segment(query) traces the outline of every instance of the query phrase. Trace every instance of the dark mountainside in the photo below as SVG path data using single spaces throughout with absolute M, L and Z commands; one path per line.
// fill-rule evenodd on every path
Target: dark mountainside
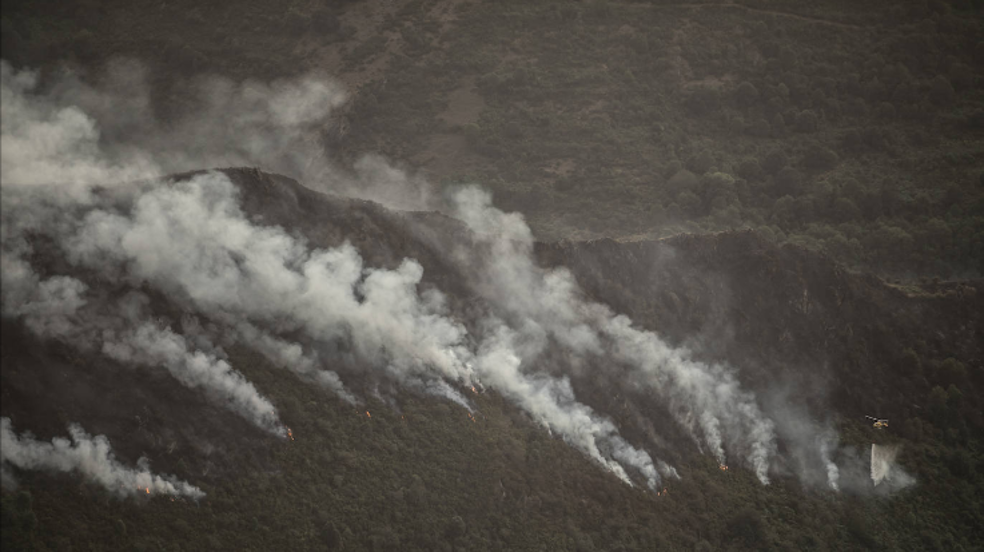
M 0 4 L 3 86 L 2 255 L 0 545 L 7 550 L 70 551 L 313 550 L 404 551 L 886 550 L 984 552 L 984 2 L 980 0 L 844 1 L 484 0 L 224 0 L 8 0 Z M 881 447 L 890 475 L 874 486 L 873 443 Z M 864 416 L 889 419 L 882 430 Z
M 208 493 L 199 503 L 161 498 L 117 500 L 70 475 L 19 471 L 23 491 L 4 494 L 4 549 L 343 549 L 347 550 L 688 549 L 971 549 L 980 542 L 982 467 L 975 448 L 981 437 L 981 295 L 979 282 L 901 289 L 873 277 L 851 274 L 825 256 L 794 246 L 778 247 L 749 231 L 626 243 L 604 240 L 536 245 L 540 263 L 569 267 L 587 294 L 675 342 L 699 343 L 701 354 L 737 365 L 742 383 L 761 395 L 784 383 L 841 430 L 843 443 L 861 448 L 887 437 L 864 425 L 861 416 L 872 411 L 901 422 L 889 437 L 905 444 L 900 461 L 918 482 L 891 498 L 807 488 L 788 476 L 762 487 L 746 468 L 721 469 L 660 415 L 662 407 L 620 381 L 585 369 L 573 382 L 580 399 L 611 415 L 631 442 L 654 444 L 678 468 L 683 479 L 667 481 L 665 497 L 622 484 L 492 392 L 476 395 L 476 422 L 455 404 L 402 392 L 395 406 L 372 400 L 361 410 L 302 384 L 242 345 L 228 350 L 230 361 L 278 405 L 298 440 L 276 440 L 167 378 L 116 366 L 94 356 L 30 337 L 16 320 L 3 320 L 3 416 L 28 421 L 41 440 L 63 433 L 67 423 L 82 420 L 88 432 L 107 435 L 126 464 L 146 454 L 155 470 L 191 481 Z M 405 256 L 417 259 L 425 269 L 422 287 L 437 286 L 449 296 L 452 311 L 465 319 L 482 307 L 461 267 L 448 260 L 445 244 L 471 239 L 462 224 L 439 213 L 394 212 L 374 203 L 315 193 L 288 178 L 250 169 L 229 169 L 251 221 L 280 226 L 321 248 L 351 241 L 373 266 L 396 267 Z M 174 306 L 158 296 L 155 312 L 174 318 Z M 950 389 L 939 404 L 936 388 Z

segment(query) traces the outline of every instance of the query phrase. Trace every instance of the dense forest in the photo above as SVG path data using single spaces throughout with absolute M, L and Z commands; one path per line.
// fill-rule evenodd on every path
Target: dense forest
M 163 106 L 182 102 L 181 75 L 215 72 L 237 78 L 270 78 L 315 68 L 326 69 L 349 85 L 353 96 L 344 117 L 330 133 L 338 156 L 377 152 L 422 170 L 437 182 L 478 181 L 495 190 L 502 206 L 523 211 L 540 238 L 652 238 L 678 233 L 753 228 L 773 240 L 825 251 L 847 265 L 897 277 L 958 277 L 982 272 L 982 224 L 984 103 L 980 83 L 984 52 L 979 2 L 824 2 L 811 6 L 767 0 L 737 3 L 607 2 L 398 2 L 390 4 L 294 2 L 289 9 L 260 2 L 147 4 L 95 2 L 68 4 L 35 0 L 4 7 L 4 58 L 33 66 L 69 59 L 94 67 L 111 55 L 129 54 L 153 64 Z
M 16 69 L 38 69 L 42 89 L 68 68 L 95 84 L 121 55 L 146 65 L 153 113 L 166 125 L 190 105 L 189 85 L 199 74 L 268 82 L 320 71 L 344 86 L 347 97 L 318 132 L 328 159 L 340 166 L 356 166 L 370 153 L 431 187 L 436 197 L 469 183 L 491 189 L 496 207 L 521 213 L 537 241 L 532 253 L 538 266 L 569 270 L 586 296 L 707 361 L 735 366 L 741 384 L 763 396 L 781 396 L 840 435 L 835 461 L 865 464 L 871 443 L 901 445 L 898 462 L 915 483 L 894 492 L 860 485 L 836 492 L 786 475 L 763 485 L 746 466 L 723 466 L 669 421 L 672 410 L 593 363 L 565 376 L 581 401 L 610 418 L 628 439 L 661 452 L 680 472 L 655 491 L 625 484 L 497 391 L 462 388 L 475 410 L 416 392 L 396 393 L 371 375 L 354 378 L 367 401 L 356 406 L 292 378 L 245 342 L 224 347 L 227 361 L 272 402 L 292 432 L 290 440 L 269 435 L 163 372 L 146 372 L 34 333 L 5 307 L 2 332 L 2 413 L 16 431 L 49 442 L 77 422 L 91 435 L 107 435 L 120 462 L 131 467 L 143 456 L 153 469 L 199 486 L 205 499 L 116 495 L 74 473 L 17 470 L 1 496 L 3 550 L 894 550 L 982 550 L 984 519 L 984 287 L 984 8 L 979 0 L 884 2 L 747 0 L 718 2 L 606 1 L 485 2 L 456 0 L 235 2 L 16 0 L 2 4 L 2 58 Z M 468 273 L 447 254 L 472 236 L 443 215 L 405 212 L 309 190 L 319 184 L 248 170 L 227 170 L 249 217 L 324 248 L 352 242 L 370 265 L 395 269 L 403 257 L 423 265 L 423 284 L 447 292 L 451 311 L 464 319 L 486 309 Z M 153 315 L 180 328 L 186 306 L 154 293 L 146 281 L 131 285 L 148 295 Z M 37 265 L 57 275 L 71 254 L 33 235 Z M 891 419 L 889 429 L 874 429 L 865 414 Z M 101 290 L 107 297 L 125 294 L 123 284 Z M 565 352 L 550 352 L 549 363 L 566 363 Z

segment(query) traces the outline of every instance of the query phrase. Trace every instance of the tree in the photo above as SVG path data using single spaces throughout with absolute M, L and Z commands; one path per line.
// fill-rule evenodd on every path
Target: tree
M 936 422 L 941 422 L 945 420 L 947 403 L 949 397 L 946 390 L 938 385 L 932 388 L 927 398 L 928 408 L 931 415 Z
M 329 550 L 341 549 L 343 544 L 342 540 L 342 536 L 335 525 L 332 521 L 328 521 L 321 529 L 321 537 L 322 541 Z
M 736 172 L 740 177 L 749 180 L 755 180 L 761 177 L 762 169 L 758 161 L 754 159 L 744 159 L 738 166 Z
M 312 28 L 317 32 L 329 34 L 333 34 L 339 31 L 341 26 L 338 18 L 331 10 L 322 7 L 313 11 L 311 16 Z
M 738 85 L 735 94 L 735 96 L 739 106 L 746 108 L 752 106 L 758 99 L 760 95 L 758 90 L 754 85 L 747 81 L 744 81 Z
M 852 222 L 862 218 L 862 213 L 855 203 L 846 197 L 839 197 L 834 200 L 832 217 L 839 222 Z
M 774 135 L 780 135 L 784 133 L 786 129 L 785 119 L 781 113 L 777 112 L 772 119 L 771 128 Z
M 939 371 L 940 378 L 944 383 L 960 385 L 965 383 L 968 377 L 965 365 L 957 359 L 951 357 L 946 359 L 940 364 Z
M 685 213 L 692 216 L 696 216 L 699 212 L 701 204 L 700 198 L 692 191 L 688 190 L 684 190 L 679 193 L 676 198 L 676 202 Z
M 804 165 L 811 169 L 822 171 L 833 169 L 839 163 L 839 158 L 836 153 L 818 144 L 814 144 L 807 149 L 803 161 Z
M 762 138 L 769 137 L 772 133 L 772 128 L 769 123 L 765 118 L 757 118 L 746 128 L 746 132 L 750 135 Z
M 921 360 L 916 352 L 911 348 L 903 348 L 902 357 L 899 365 L 903 374 L 910 376 L 915 376 L 921 374 L 922 370 L 922 365 Z
M 464 521 L 461 516 L 455 515 L 449 519 L 446 525 L 444 534 L 446 538 L 453 541 L 465 535 L 466 531 L 466 526 Z
M 700 179 L 692 172 L 682 168 L 667 181 L 667 192 L 672 195 L 676 195 L 683 191 L 696 190 Z
M 953 102 L 956 95 L 955 90 L 947 78 L 942 75 L 937 75 L 930 83 L 929 99 L 935 104 L 939 106 L 946 106 Z
M 868 250 L 878 257 L 884 260 L 891 260 L 893 264 L 901 262 L 904 257 L 911 251 L 913 241 L 910 235 L 904 230 L 896 226 L 882 225 L 877 229 L 865 238 L 865 245 Z
M 776 195 L 795 195 L 802 192 L 803 176 L 801 172 L 790 166 L 786 166 L 776 174 L 775 179 Z
M 794 127 L 798 132 L 807 133 L 815 132 L 818 128 L 819 124 L 819 119 L 815 112 L 811 110 L 804 110 L 796 115 L 794 122 Z
M 767 174 L 777 174 L 782 169 L 788 165 L 788 157 L 785 152 L 779 149 L 776 149 L 769 153 L 762 161 L 761 165 Z
M 687 160 L 687 169 L 698 175 L 701 175 L 705 173 L 716 163 L 713 154 L 708 150 L 702 150 L 696 155 Z

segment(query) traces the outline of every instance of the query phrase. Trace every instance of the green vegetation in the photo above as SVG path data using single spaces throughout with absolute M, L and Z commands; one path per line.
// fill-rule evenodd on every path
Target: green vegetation
M 649 2 L 562 2 L 456 3 L 420 0 L 377 9 L 362 3 L 320 5 L 295 0 L 290 8 L 261 2 L 206 4 L 178 1 L 159 4 L 94 2 L 75 8 L 39 0 L 4 5 L 4 56 L 38 65 L 69 56 L 92 65 L 112 54 L 130 54 L 154 63 L 161 83 L 208 70 L 239 78 L 268 78 L 315 68 L 326 69 L 357 85 L 348 115 L 351 130 L 341 155 L 374 151 L 425 166 L 437 180 L 475 180 L 494 188 L 502 205 L 524 211 L 540 238 L 640 237 L 750 227 L 778 240 L 823 250 L 848 265 L 898 276 L 980 274 L 984 265 L 984 96 L 981 78 L 984 30 L 974 2 L 941 2 L 789 5 L 767 0 L 737 4 Z M 473 83 L 483 103 L 472 121 L 439 119 L 453 93 Z M 467 151 L 445 149 L 448 135 L 466 141 Z M 682 187 L 677 175 L 683 167 L 697 176 Z M 181 92 L 172 89 L 160 99 L 180 103 Z
M 853 415 L 898 408 L 890 434 L 904 445 L 899 462 L 918 479 L 917 487 L 894 498 L 864 498 L 801 487 L 787 478 L 763 488 L 744 470 L 721 471 L 707 457 L 687 452 L 674 461 L 684 476 L 659 497 L 622 484 L 491 394 L 476 398 L 483 416 L 473 423 L 457 406 L 408 397 L 398 411 L 379 402 L 368 405 L 373 418 L 287 377 L 246 351 L 232 351 L 234 364 L 282 409 L 298 440 L 282 444 L 245 429 L 215 459 L 193 445 L 200 434 L 181 434 L 178 452 L 166 453 L 176 414 L 159 414 L 148 429 L 110 426 L 139 444 L 113 441 L 127 463 L 146 453 L 155 469 L 199 484 L 209 495 L 200 505 L 161 498 L 121 502 L 73 476 L 20 473 L 21 490 L 1 496 L 3 550 L 672 550 L 982 550 L 984 450 L 978 319 L 958 307 L 981 304 L 974 288 L 931 281 L 984 273 L 984 34 L 979 1 L 881 2 L 742 0 L 740 4 L 647 2 L 452 2 L 417 0 L 372 9 L 370 2 L 155 2 L 20 0 L 2 5 L 3 57 L 20 65 L 47 67 L 64 60 L 93 70 L 112 55 L 130 55 L 149 62 L 160 114 L 181 108 L 187 78 L 208 71 L 236 78 L 273 79 L 319 68 L 337 75 L 352 88 L 345 135 L 333 153 L 344 160 L 372 151 L 424 168 L 438 184 L 474 180 L 494 189 L 499 206 L 522 211 L 543 240 L 609 237 L 630 239 L 751 227 L 768 241 L 819 250 L 847 266 L 905 280 L 882 290 L 838 289 L 820 312 L 838 312 L 857 325 L 798 328 L 783 316 L 803 290 L 771 290 L 786 310 L 753 312 L 737 331 L 763 358 L 797 345 L 789 366 L 842 343 L 830 361 L 838 379 L 834 420 L 845 444 L 861 448 L 883 437 Z M 604 300 L 653 327 L 699 328 L 717 313 L 693 314 L 706 296 L 680 285 L 651 298 L 640 293 Z M 911 299 L 875 310 L 883 319 L 863 318 L 867 293 Z M 145 407 L 108 388 L 103 396 L 130 419 Z M 65 401 L 42 437 L 62 433 L 78 405 Z M 88 374 L 99 369 L 92 359 L 71 359 L 70 367 Z M 786 256 L 773 266 L 799 268 L 800 257 Z M 475 95 L 448 117 L 462 91 Z M 898 320 L 927 331 L 897 331 Z M 232 415 L 208 409 L 220 425 Z
M 275 443 L 253 433 L 241 445 L 269 447 L 269 457 L 258 460 L 223 458 L 222 475 L 208 477 L 205 458 L 187 448 L 173 454 L 155 451 L 154 469 L 170 472 L 201 485 L 209 495 L 199 504 L 160 497 L 121 501 L 71 475 L 21 473 L 22 490 L 2 495 L 2 543 L 5 550 L 274 550 L 579 550 L 842 550 L 846 549 L 975 550 L 983 518 L 978 497 L 984 478 L 978 439 L 968 440 L 966 414 L 952 390 L 933 387 L 926 419 L 910 418 L 902 429 L 905 467 L 919 479 L 918 488 L 893 498 L 865 499 L 802 488 L 788 478 L 763 488 L 747 470 L 720 471 L 710 458 L 693 455 L 680 464 L 683 480 L 668 482 L 665 497 L 627 487 L 558 440 L 552 438 L 490 394 L 476 398 L 482 413 L 473 423 L 461 408 L 427 399 L 404 401 L 400 413 L 381 403 L 368 404 L 372 417 L 300 384 L 240 352 L 233 359 L 285 410 L 298 440 Z M 860 447 L 880 437 L 873 429 L 853 423 L 840 427 L 848 443 Z M 152 437 L 161 439 L 168 431 L 161 427 Z

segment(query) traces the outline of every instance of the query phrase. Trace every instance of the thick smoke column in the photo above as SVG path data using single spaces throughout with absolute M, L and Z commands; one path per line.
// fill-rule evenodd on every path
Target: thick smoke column
M 252 82 L 240 87 L 218 80 L 200 84 L 206 102 L 200 112 L 165 132 L 151 119 L 141 78 L 128 77 L 127 67 L 111 68 L 106 79 L 122 92 L 106 95 L 68 78 L 50 97 L 31 95 L 35 77 L 4 68 L 4 95 L 13 100 L 4 119 L 4 150 L 4 280 L 16 284 L 4 290 L 4 314 L 19 316 L 39 335 L 60 339 L 82 348 L 91 346 L 120 362 L 163 366 L 185 385 L 199 387 L 267 430 L 283 433 L 272 405 L 224 360 L 224 353 L 213 343 L 246 342 L 279 365 L 336 391 L 345 401 L 356 402 L 335 373 L 323 368 L 323 357 L 346 342 L 345 354 L 408 387 L 444 397 L 470 409 L 468 401 L 446 382 L 477 385 L 476 369 L 541 422 L 628 482 L 620 462 L 633 467 L 653 486 L 659 476 L 650 456 L 619 438 L 612 422 L 576 401 L 567 381 L 519 371 L 516 352 L 501 349 L 499 340 L 474 347 L 465 328 L 451 317 L 440 292 L 417 293 L 424 270 L 410 258 L 392 270 L 367 267 L 351 245 L 315 250 L 280 229 L 253 225 L 240 209 L 236 187 L 223 175 L 211 172 L 161 186 L 150 179 L 159 173 L 198 166 L 248 161 L 297 175 L 301 152 L 310 152 L 310 126 L 321 121 L 338 98 L 330 87 L 309 79 L 265 87 Z M 123 300 L 108 300 L 106 291 L 122 284 L 132 289 L 145 284 L 191 315 L 181 321 L 183 336 L 156 319 L 147 298 L 131 291 Z M 58 245 L 74 273 L 86 273 L 85 282 L 66 275 L 41 276 L 28 261 L 37 253 L 27 235 L 45 235 Z M 357 163 L 355 177 L 332 179 L 332 186 L 346 188 L 370 182 L 384 192 L 403 175 L 373 157 Z M 234 145 L 232 155 L 214 151 L 215 144 Z M 314 155 L 311 165 L 330 176 Z M 403 201 L 418 202 L 424 197 L 410 193 Z M 301 343 L 285 339 L 287 334 L 302 337 Z M 278 162 L 263 162 L 268 151 Z M 676 473 L 661 462 L 664 474 Z M 44 149 L 51 136 L 56 147 Z
M 522 360 L 518 352 L 522 347 L 516 342 L 522 337 L 497 321 L 490 321 L 489 338 L 483 343 L 476 360 L 476 368 L 483 381 L 525 410 L 552 431 L 560 434 L 565 441 L 583 452 L 627 483 L 632 482 L 619 461 L 635 468 L 644 476 L 650 489 L 655 489 L 661 479 L 649 454 L 633 447 L 621 437 L 613 423 L 597 414 L 589 407 L 576 400 L 569 381 L 540 374 L 526 374 L 521 371 Z M 660 460 L 663 475 L 676 476 L 676 471 Z M 603 454 L 602 448 L 611 450 L 611 458 Z
M 627 317 L 613 314 L 606 306 L 588 301 L 584 298 L 571 274 L 566 269 L 546 270 L 537 266 L 532 257 L 533 236 L 521 215 L 504 213 L 492 207 L 490 195 L 476 188 L 465 188 L 453 196 L 454 215 L 464 221 L 476 234 L 479 241 L 487 247 L 488 256 L 474 272 L 477 290 L 510 319 L 524 320 L 531 333 L 550 337 L 576 354 L 596 357 L 610 355 L 631 367 L 637 382 L 650 388 L 662 399 L 676 419 L 723 464 L 727 447 L 749 464 L 763 483 L 768 483 L 770 464 L 776 452 L 774 425 L 760 410 L 752 393 L 743 390 L 731 372 L 723 366 L 705 364 L 692 359 L 688 351 L 671 347 L 653 333 L 637 329 Z M 459 254 L 468 261 L 462 264 L 474 266 L 472 251 L 463 251 Z M 545 340 L 540 347 L 530 349 L 530 356 L 535 357 L 546 345 Z
M 223 173 L 203 173 L 164 183 L 157 177 L 180 170 L 226 165 L 256 165 L 306 179 L 306 183 L 414 208 L 429 200 L 425 184 L 373 157 L 363 158 L 349 175 L 329 166 L 316 136 L 344 94 L 318 75 L 270 84 L 202 80 L 189 89 L 199 108 L 165 128 L 153 119 L 144 80 L 129 62 L 119 62 L 106 73 L 107 94 L 68 76 L 48 96 L 35 95 L 37 76 L 3 67 L 2 275 L 4 316 L 19 316 L 34 333 L 93 350 L 122 363 L 161 366 L 184 385 L 202 390 L 265 430 L 284 434 L 273 404 L 227 362 L 222 346 L 243 342 L 303 380 L 323 386 L 350 403 L 360 402 L 327 363 L 363 370 L 421 392 L 441 396 L 471 410 L 474 406 L 451 385 L 484 385 L 501 393 L 554 433 L 629 483 L 633 469 L 652 487 L 676 470 L 620 437 L 613 420 L 577 400 L 569 380 L 537 369 L 546 349 L 558 343 L 579 363 L 613 362 L 628 370 L 633 387 L 650 390 L 699 444 L 724 464 L 728 456 L 740 458 L 766 484 L 776 456 L 776 427 L 726 366 L 699 362 L 685 349 L 675 348 L 602 305 L 586 300 L 569 271 L 540 269 L 532 259 L 532 235 L 521 216 L 496 210 L 485 192 L 468 188 L 453 196 L 453 213 L 475 232 L 473 247 L 456 252 L 464 273 L 492 310 L 471 335 L 437 290 L 418 291 L 424 268 L 411 258 L 390 269 L 367 266 L 353 245 L 317 249 L 285 229 L 252 223 L 240 207 L 239 191 Z M 827 441 L 804 445 L 823 460 L 832 486 L 838 477 Z M 160 318 L 144 288 L 183 312 L 181 321 Z M 60 274 L 36 260 L 56 255 Z M 35 237 L 44 235 L 50 250 L 39 250 Z
M 873 485 L 877 486 L 886 479 L 891 477 L 893 464 L 900 448 L 898 445 L 882 445 L 872 444 L 871 449 L 871 478 Z
M 236 187 L 222 174 L 210 173 L 148 191 L 137 200 L 129 216 L 96 209 L 88 214 L 70 241 L 70 261 L 110 277 L 120 274 L 133 281 L 147 281 L 166 294 L 169 298 L 214 320 L 256 333 L 261 325 L 278 327 L 280 332 L 301 331 L 311 340 L 328 343 L 350 337 L 358 356 L 397 375 L 434 374 L 470 385 L 470 371 L 461 360 L 469 355 L 463 344 L 465 329 L 444 315 L 444 299 L 438 294 L 417 294 L 416 287 L 423 273 L 419 264 L 409 259 L 393 270 L 365 268 L 358 252 L 349 243 L 333 249 L 311 249 L 279 228 L 252 225 L 239 208 Z M 285 342 L 271 339 L 263 350 L 282 358 Z
M 42 470 L 80 473 L 85 479 L 100 484 L 108 491 L 122 498 L 146 494 L 154 495 L 161 494 L 199 499 L 206 495 L 199 488 L 171 476 L 152 474 L 147 458 L 139 458 L 136 469 L 125 467 L 115 458 L 108 439 L 103 435 L 91 437 L 77 425 L 69 426 L 70 440 L 62 437 L 55 437 L 50 443 L 38 441 L 27 435 L 18 436 L 14 433 L 10 418 L 0 418 L 0 453 L 5 484 L 14 482 L 7 466 L 28 470 Z

